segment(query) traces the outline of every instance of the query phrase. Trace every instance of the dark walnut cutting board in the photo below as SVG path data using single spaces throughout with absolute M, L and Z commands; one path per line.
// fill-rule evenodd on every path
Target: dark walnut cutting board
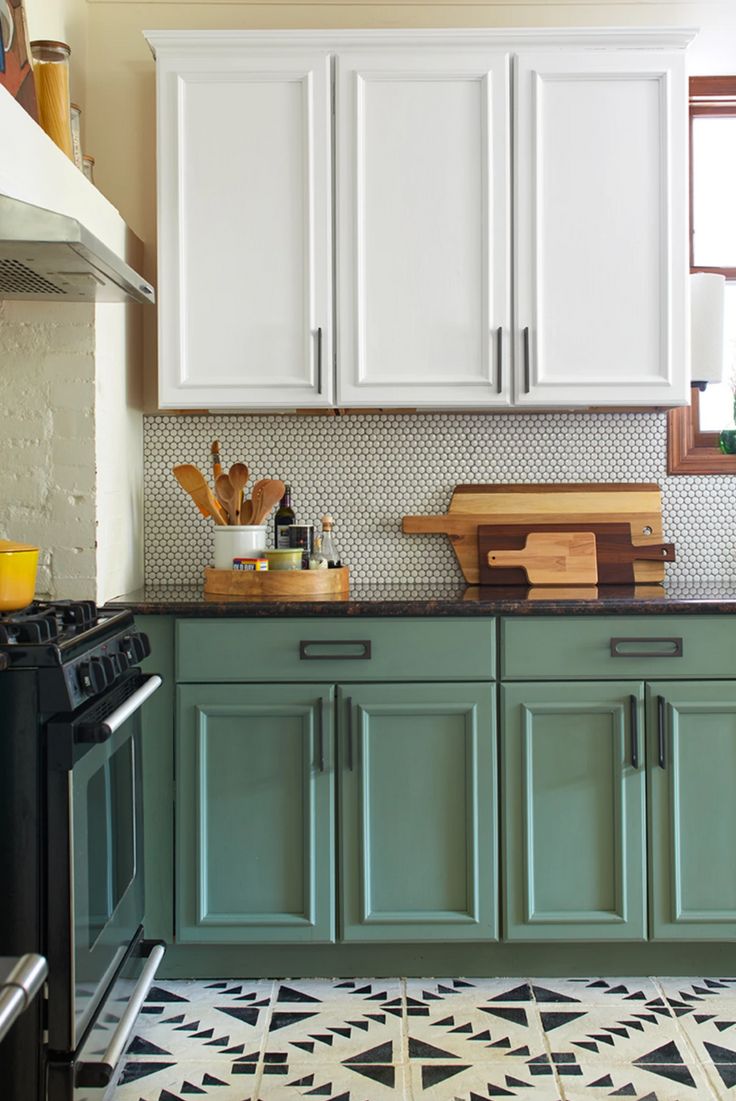
M 596 582 L 600 584 L 634 584 L 635 564 L 640 561 L 675 561 L 674 544 L 654 543 L 643 546 L 632 545 L 630 525 L 596 523 L 534 525 L 531 529 L 521 525 L 480 525 L 478 529 L 479 576 L 481 585 L 529 585 L 587 584 Z M 572 538 L 575 534 L 589 536 L 593 541 L 592 553 L 595 576 L 586 578 L 585 570 L 589 565 L 588 559 L 566 557 L 562 541 L 565 537 Z M 534 549 L 540 539 L 548 540 L 549 556 L 543 565 Z
M 528 530 L 551 523 L 568 524 L 594 523 L 627 525 L 634 546 L 660 545 L 663 539 L 661 493 L 658 484 L 591 483 L 583 484 L 459 485 L 454 490 L 448 512 L 442 516 L 404 516 L 402 527 L 405 533 L 427 534 L 442 533 L 449 535 L 466 582 L 472 585 L 479 585 L 478 527 L 486 525 L 522 525 Z M 654 561 L 634 561 L 633 571 L 635 583 L 656 584 L 664 580 L 664 559 L 659 557 Z

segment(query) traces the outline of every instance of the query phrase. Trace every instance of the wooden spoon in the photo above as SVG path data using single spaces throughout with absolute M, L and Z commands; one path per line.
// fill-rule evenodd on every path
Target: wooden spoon
M 269 514 L 275 505 L 279 503 L 285 492 L 285 484 L 279 479 L 264 479 L 259 481 L 254 485 L 251 496 L 253 512 L 251 521 L 252 525 L 260 525 Z
M 239 462 L 232 465 L 229 471 L 229 478 L 231 483 L 237 494 L 237 503 L 238 523 L 243 523 L 242 516 L 243 490 L 248 481 L 249 475 L 249 469 L 244 463 Z
M 213 495 L 201 471 L 192 464 L 181 464 L 173 467 L 173 474 L 180 485 L 192 498 L 202 514 L 214 518 L 216 525 L 225 526 L 228 522 L 220 505 Z
M 227 512 L 230 524 L 234 525 L 238 523 L 238 514 L 237 505 L 239 496 L 239 492 L 233 486 L 227 473 L 221 473 L 217 478 L 215 484 L 218 499 L 224 506 Z

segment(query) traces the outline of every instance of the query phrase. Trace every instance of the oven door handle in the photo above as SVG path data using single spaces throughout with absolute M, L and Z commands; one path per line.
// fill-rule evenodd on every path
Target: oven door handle
M 128 1044 L 142 1006 L 156 978 L 156 973 L 165 953 L 165 947 L 157 943 L 152 949 L 127 1006 L 112 1036 L 109 1044 L 101 1059 L 97 1062 L 85 1062 L 78 1065 L 75 1078 L 75 1085 L 86 1087 L 104 1087 L 109 1083 L 124 1051 Z
M 82 723 L 74 728 L 74 743 L 102 743 L 107 741 L 158 689 L 162 683 L 162 678 L 156 674 L 151 674 L 146 677 L 140 687 L 114 711 L 101 722 L 89 723 Z

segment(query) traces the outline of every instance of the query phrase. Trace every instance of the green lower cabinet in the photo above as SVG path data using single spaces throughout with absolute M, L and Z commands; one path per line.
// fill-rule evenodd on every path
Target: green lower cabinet
M 497 903 L 497 827 L 494 687 L 481 683 L 340 685 L 338 705 L 339 741 L 338 759 L 341 818 L 341 940 L 352 942 L 496 940 L 498 936 Z
M 652 936 L 659 940 L 736 940 L 736 683 L 726 681 L 656 682 L 648 685 L 650 856 Z
M 644 685 L 639 682 L 516 683 L 502 687 L 502 804 L 505 917 L 504 938 L 513 941 L 635 941 L 647 939 L 646 888 Z
M 191 684 L 178 687 L 176 751 L 176 938 L 182 943 L 331 943 L 334 939 L 334 689 L 330 686 Z

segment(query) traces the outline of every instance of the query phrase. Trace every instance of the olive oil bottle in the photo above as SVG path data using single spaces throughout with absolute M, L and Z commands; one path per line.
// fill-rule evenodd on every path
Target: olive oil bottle
M 285 491 L 274 519 L 274 545 L 276 549 L 282 549 L 289 548 L 289 526 L 295 523 L 295 513 L 292 506 L 291 485 L 285 485 Z

